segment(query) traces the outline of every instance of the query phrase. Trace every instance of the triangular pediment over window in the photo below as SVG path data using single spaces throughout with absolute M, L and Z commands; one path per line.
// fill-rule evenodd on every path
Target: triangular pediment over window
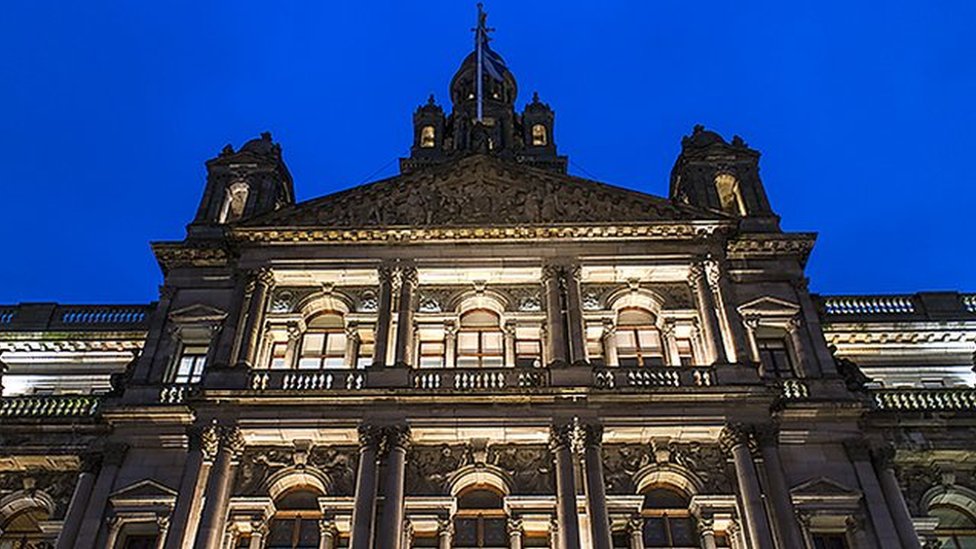
M 860 496 L 859 492 L 827 477 L 822 477 L 813 479 L 794 487 L 790 491 L 793 496 Z
M 203 304 L 194 304 L 169 313 L 170 321 L 180 324 L 204 323 L 209 322 L 221 322 L 227 315 L 226 311 Z
M 767 316 L 792 316 L 796 314 L 800 311 L 800 306 L 791 302 L 777 298 L 765 296 L 746 303 L 738 307 L 738 311 L 744 316 L 754 315 Z
M 114 499 L 161 499 L 174 498 L 177 494 L 175 491 L 151 479 L 146 479 L 120 489 L 110 496 Z
M 338 228 L 393 227 L 507 226 L 542 224 L 637 223 L 729 219 L 724 214 L 680 204 L 667 199 L 568 175 L 533 168 L 486 155 L 472 155 L 453 162 L 404 174 L 288 207 L 244 223 L 250 227 L 334 227 Z

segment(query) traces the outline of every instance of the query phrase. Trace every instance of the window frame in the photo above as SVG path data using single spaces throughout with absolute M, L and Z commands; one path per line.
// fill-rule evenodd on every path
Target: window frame
M 295 370 L 318 371 L 316 370 L 338 369 L 349 367 L 345 360 L 348 344 L 348 336 L 343 328 L 308 328 L 302 336 L 301 344 L 299 345 Z M 323 335 L 321 348 L 316 355 L 306 355 L 306 347 L 309 337 Z M 331 337 L 341 337 L 343 341 L 341 352 L 337 351 L 333 353 L 329 353 L 329 342 Z M 301 364 L 307 360 L 317 360 L 317 367 L 305 367 Z M 339 365 L 333 366 L 328 364 L 329 359 L 339 359 Z

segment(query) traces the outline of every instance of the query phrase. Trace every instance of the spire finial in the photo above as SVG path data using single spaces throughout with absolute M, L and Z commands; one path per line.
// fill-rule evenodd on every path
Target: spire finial
M 435 94 L 431 93 L 428 98 L 428 102 L 426 103 L 430 106 L 434 106 L 435 104 L 435 100 L 434 95 Z

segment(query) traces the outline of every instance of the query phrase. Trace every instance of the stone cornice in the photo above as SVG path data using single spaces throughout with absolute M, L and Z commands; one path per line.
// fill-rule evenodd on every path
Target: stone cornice
M 215 246 L 200 246 L 179 242 L 155 242 L 150 244 L 161 268 L 166 274 L 171 268 L 182 267 L 218 267 L 227 265 L 230 259 L 230 254 L 226 248 Z
M 816 233 L 772 233 L 768 234 L 751 234 L 742 236 L 727 243 L 727 254 L 730 259 L 741 259 L 761 257 L 790 256 L 798 256 L 801 264 L 805 265 L 815 243 Z
M 0 351 L 19 352 L 102 352 L 135 351 L 141 350 L 144 345 L 146 332 L 120 334 L 95 334 L 101 337 L 86 339 L 80 337 L 87 334 L 77 334 L 65 333 L 62 338 L 52 340 L 53 333 L 4 334 L 0 339 Z
M 423 228 L 397 227 L 370 229 L 346 229 L 287 227 L 263 228 L 237 228 L 230 233 L 233 240 L 252 243 L 297 243 L 375 244 L 444 242 L 459 241 L 492 242 L 516 240 L 520 241 L 585 240 L 593 241 L 610 240 L 690 240 L 706 238 L 731 226 L 728 222 L 684 222 L 613 225 L 498 226 L 492 227 L 437 227 Z

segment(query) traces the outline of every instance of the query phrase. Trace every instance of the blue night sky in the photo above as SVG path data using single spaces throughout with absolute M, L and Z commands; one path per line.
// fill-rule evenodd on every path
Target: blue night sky
M 181 238 L 204 188 L 204 163 L 229 142 L 236 146 L 268 129 L 281 144 L 301 201 L 395 173 L 394 159 L 409 151 L 412 111 L 432 92 L 445 104 L 449 79 L 473 44 L 474 2 L 132 2 L 11 2 L 0 19 L 0 162 L 6 206 L 0 220 L 0 301 L 143 302 L 155 299 L 161 278 L 148 242 Z M 519 109 L 535 90 L 557 111 L 556 141 L 574 173 L 662 196 L 682 138 L 698 122 L 730 138 L 735 133 L 763 152 L 761 167 L 767 191 L 785 230 L 820 232 L 808 270 L 813 292 L 872 293 L 945 289 L 976 290 L 973 229 L 976 71 L 975 2 L 807 2 L 523 2 L 493 0 L 486 5 L 498 50 L 520 83 Z

